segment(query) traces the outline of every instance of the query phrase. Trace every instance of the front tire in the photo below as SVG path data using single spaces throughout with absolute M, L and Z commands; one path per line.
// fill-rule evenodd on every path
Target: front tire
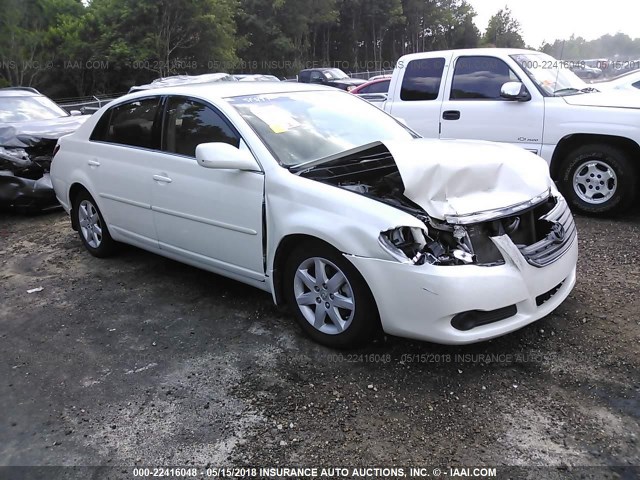
M 295 249 L 287 260 L 284 271 L 284 280 L 285 298 L 295 318 L 305 333 L 317 342 L 332 348 L 344 349 L 358 347 L 371 341 L 380 331 L 380 324 L 375 301 L 366 283 L 355 267 L 337 251 L 321 243 L 307 243 Z
M 560 189 L 574 210 L 587 215 L 608 215 L 622 212 L 630 207 L 633 203 L 636 195 L 637 173 L 627 153 L 617 147 L 601 144 L 592 144 L 575 149 L 567 156 L 561 167 L 560 176 Z
M 86 249 L 94 256 L 101 258 L 107 257 L 113 254 L 116 248 L 116 243 L 111 237 L 105 221 L 95 201 L 87 191 L 81 191 L 74 200 L 72 213 L 74 222 L 78 227 L 78 232 L 81 240 Z

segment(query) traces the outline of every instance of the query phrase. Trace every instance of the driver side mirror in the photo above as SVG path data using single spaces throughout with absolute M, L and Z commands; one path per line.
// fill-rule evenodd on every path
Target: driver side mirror
M 211 143 L 205 143 L 197 145 L 195 153 L 197 161 L 202 167 L 216 169 L 225 169 L 247 171 L 261 171 L 260 167 L 248 149 L 240 149 L 226 143 L 220 142 L 213 142 Z
M 525 102 L 531 100 L 531 95 L 526 88 L 521 82 L 517 82 L 508 82 L 502 85 L 500 94 L 502 98 L 521 102 Z

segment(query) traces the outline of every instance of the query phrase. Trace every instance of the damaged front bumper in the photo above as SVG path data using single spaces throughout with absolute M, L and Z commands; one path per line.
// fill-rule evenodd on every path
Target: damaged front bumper
M 441 237 L 441 241 L 423 244 L 398 241 L 393 237 L 382 247 L 393 252 L 393 240 L 397 245 L 396 262 L 351 256 L 347 256 L 365 278 L 377 302 L 384 330 L 390 334 L 448 344 L 465 344 L 491 339 L 518 329 L 549 314 L 567 297 L 575 284 L 578 244 L 575 223 L 565 200 L 559 195 L 546 193 L 528 204 L 463 219 L 447 219 L 452 223 L 440 224 L 438 228 L 458 229 L 458 239 Z M 446 253 L 446 242 L 457 241 L 459 249 L 468 248 L 467 258 L 460 259 Z M 414 238 L 419 233 L 412 229 Z M 403 259 L 402 252 L 409 253 Z
M 0 171 L 0 208 L 13 210 L 26 213 L 36 212 L 60 208 L 55 195 L 49 174 L 45 173 L 42 177 L 36 180 L 16 176 L 7 171 Z
M 547 315 L 560 305 L 575 286 L 578 249 L 577 238 L 572 241 L 564 255 L 548 266 L 540 268 L 530 264 L 507 235 L 497 238 L 496 245 L 505 260 L 505 264 L 488 267 L 473 265 L 452 266 L 416 265 L 376 259 L 351 256 L 346 256 L 364 277 L 376 300 L 383 328 L 388 334 L 445 344 L 467 344 L 491 339 L 519 329 Z

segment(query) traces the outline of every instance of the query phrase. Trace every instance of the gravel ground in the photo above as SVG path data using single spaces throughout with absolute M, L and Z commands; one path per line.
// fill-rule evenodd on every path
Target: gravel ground
M 0 465 L 121 465 L 388 466 L 397 465 L 474 466 L 555 466 L 537 479 L 550 477 L 552 472 L 577 472 L 576 467 L 603 466 L 592 478 L 635 478 L 640 470 L 618 474 L 612 466 L 640 466 L 640 359 L 640 280 L 639 213 L 613 220 L 577 218 L 581 247 L 578 284 L 568 300 L 549 317 L 506 337 L 473 346 L 451 347 L 391 338 L 358 352 L 332 352 L 307 340 L 288 315 L 277 311 L 267 294 L 235 282 L 127 246 L 115 257 L 104 261 L 86 254 L 62 211 L 34 217 L 0 216 Z M 44 290 L 30 294 L 26 290 L 38 287 Z

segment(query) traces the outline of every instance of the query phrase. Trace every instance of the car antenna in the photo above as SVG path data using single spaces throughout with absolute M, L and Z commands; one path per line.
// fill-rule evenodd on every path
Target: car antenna
M 557 68 L 555 85 L 555 89 L 557 90 L 558 84 L 559 75 L 561 66 L 563 65 L 564 59 L 563 57 L 566 40 L 563 40 L 562 43 L 560 55 L 560 63 Z

